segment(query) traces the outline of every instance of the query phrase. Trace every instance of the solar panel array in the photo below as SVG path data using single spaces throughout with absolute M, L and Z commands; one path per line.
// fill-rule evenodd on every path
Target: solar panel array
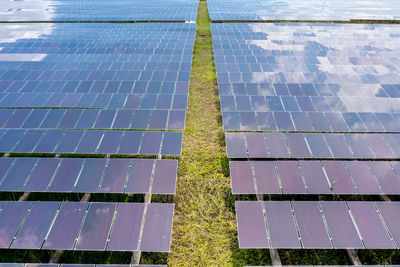
M 213 21 L 218 20 L 238 20 L 247 21 L 251 20 L 255 21 L 270 20 L 335 20 L 346 21 L 354 19 L 365 20 L 399 20 L 400 9 L 396 0 L 377 0 L 372 1 L 368 0 L 350 1 L 341 0 L 337 1 L 299 0 L 274 0 L 268 1 L 252 0 L 248 1 L 234 0 L 209 0 L 208 5 L 210 16 Z
M 1 1 L 0 10 L 0 21 L 195 21 L 197 17 L 198 0 L 159 0 L 155 1 L 135 0 L 136 1 L 122 0 L 111 1 L 103 0 L 90 1 L 68 0 L 25 0 L 16 2 L 11 0 Z
M 308 249 L 312 248 L 327 249 L 331 248 L 342 249 L 346 248 L 369 249 L 394 249 L 399 248 L 400 236 L 400 227 L 398 223 L 400 211 L 400 202 L 357 202 L 331 201 L 327 202 L 307 201 L 262 201 L 252 202 L 240 201 L 235 203 L 238 223 L 239 243 L 240 248 L 303 248 Z
M 0 2 L 0 21 L 4 22 L 0 34 L 0 151 L 5 157 L 0 159 L 0 192 L 90 193 L 145 194 L 146 203 L 52 202 L 34 201 L 0 202 L 0 248 L 21 249 L 161 252 L 170 251 L 174 204 L 165 203 L 159 204 L 148 203 L 152 194 L 175 195 L 178 160 L 161 158 L 165 156 L 180 157 L 188 98 L 191 66 L 196 24 L 179 22 L 196 20 L 199 0 L 137 1 L 71 1 L 57 0 L 7 1 Z M 166 23 L 108 23 L 113 21 L 166 21 Z M 58 21 L 79 23 L 50 23 Z M 20 265 L 24 267 L 34 267 L 30 264 Z M 16 21 L 29 23 L 11 23 Z
M 133 193 L 140 194 L 144 193 L 161 194 L 175 194 L 175 188 L 177 172 L 177 160 L 130 159 L 80 158 L 9 158 L 0 158 L 0 191 L 23 192 L 65 192 L 104 193 Z
M 6 202 L 0 213 L 0 227 L 2 234 L 0 241 L 0 248 L 27 249 L 70 250 L 115 251 L 156 251 L 165 252 L 169 251 L 174 205 L 166 203 L 162 204 L 154 203 L 147 204 L 141 203 L 112 203 L 56 202 L 34 202 L 25 201 L 21 202 Z M 143 216 L 145 208 L 147 212 L 145 217 Z
M 398 162 L 400 141 L 399 128 L 400 51 L 397 44 L 400 37 L 400 28 L 395 25 L 294 23 L 215 23 L 211 26 L 223 124 L 228 158 L 244 160 L 230 161 L 230 170 L 232 193 L 239 195 L 256 194 L 258 199 L 268 199 L 267 195 L 289 195 L 294 198 L 299 194 L 303 200 L 309 195 L 330 195 L 340 199 L 342 195 L 400 195 L 400 171 Z M 400 244 L 400 227 L 395 223 L 400 212 L 400 206 L 398 202 L 290 201 L 236 201 L 236 210 L 240 248 L 307 249 L 398 249 Z M 211 0 L 209 5 L 211 17 L 215 20 L 242 19 L 247 15 L 257 15 L 252 8 L 242 8 L 256 5 L 252 1 L 235 5 L 231 2 Z M 270 19 L 296 19 L 289 16 L 290 10 L 281 7 Z M 329 12 L 315 12 L 316 5 L 307 2 L 308 11 L 316 15 L 329 16 Z M 273 13 L 274 3 L 264 3 L 263 9 Z M 297 5 L 295 10 L 302 20 L 308 19 Z M 267 19 L 259 9 L 258 16 L 246 19 Z M 346 8 L 335 19 L 346 19 Z M 356 6 L 362 9 L 361 3 L 347 3 Z M 379 14 L 371 11 L 371 16 Z M 390 7 L 390 1 L 385 6 Z

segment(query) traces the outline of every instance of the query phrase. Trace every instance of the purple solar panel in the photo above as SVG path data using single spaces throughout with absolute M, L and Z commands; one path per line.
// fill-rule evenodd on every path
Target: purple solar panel
M 19 142 L 13 150 L 13 152 L 31 152 L 35 147 L 38 143 L 39 141 L 42 137 L 44 133 L 44 131 L 40 130 L 29 130 L 20 140 Z
M 164 204 L 155 203 L 151 204 L 148 204 L 145 222 L 144 221 L 143 235 L 140 248 L 141 251 L 162 252 L 166 252 L 170 251 L 170 246 L 172 230 L 172 223 L 174 208 L 174 204 Z
M 138 244 L 143 217 L 144 209 L 145 204 L 139 203 L 120 203 L 118 207 L 118 211 L 115 220 L 111 234 L 110 240 L 108 243 L 107 250 L 118 251 L 134 251 L 138 249 Z
M 249 158 L 266 158 L 268 157 L 268 153 L 266 145 L 264 138 L 264 135 L 261 133 L 245 133 L 245 135 L 247 143 Z
M 73 153 L 75 150 L 83 134 L 83 131 L 67 130 L 68 131 L 64 131 L 64 134 L 56 149 L 55 150 L 56 153 Z
M 305 194 L 307 193 L 305 188 L 299 168 L 296 161 L 279 161 L 275 164 L 277 164 L 278 171 L 280 179 L 282 185 L 282 189 L 284 194 Z
M 116 203 L 91 203 L 89 207 L 87 215 L 81 231 L 78 238 L 75 248 L 77 250 L 105 250 L 106 244 L 110 228 L 116 207 Z
M 325 248 L 332 248 L 332 246 L 319 209 L 318 202 L 304 201 L 294 201 L 292 203 L 294 211 L 302 242 L 303 248 L 317 248 L 321 249 Z
M 43 249 L 62 250 L 72 250 L 74 245 L 75 240 L 78 234 L 86 211 L 89 203 L 77 202 L 64 202 L 61 206 L 58 214 L 53 225 L 49 234 L 43 246 Z
M 125 191 L 127 193 L 145 193 L 149 192 L 149 186 L 150 186 L 153 167 L 153 160 L 149 159 L 133 159 L 132 162 L 132 166 L 131 166 L 128 180 Z
M 0 187 L 0 191 L 20 191 L 25 184 L 26 181 L 30 175 L 31 171 L 35 164 L 37 160 L 38 159 L 28 158 L 19 158 L 10 169 L 6 177 L 1 183 Z
M 93 130 L 95 131 L 86 131 L 83 136 L 81 141 L 76 150 L 75 153 L 83 153 L 81 154 L 90 153 L 95 153 L 96 150 L 100 141 L 103 136 L 103 131 L 99 131 Z
M 325 140 L 324 139 L 322 134 L 304 134 L 305 139 L 306 139 L 312 154 L 314 158 L 332 158 L 332 155 Z
M 168 111 L 166 110 L 153 110 L 151 119 L 149 127 L 149 129 L 165 129 L 166 127 L 168 116 Z
M 368 164 L 372 172 L 376 178 L 382 189 L 383 193 L 388 194 L 398 194 L 400 191 L 400 180 L 398 176 L 396 175 L 391 166 L 388 162 L 378 161 L 369 161 Z
M 263 213 L 262 204 L 261 202 L 239 201 L 235 201 L 237 221 L 238 230 L 239 248 L 269 248 L 266 226 L 265 219 Z
M 161 154 L 164 155 L 168 155 L 177 156 L 181 155 L 182 143 L 182 139 L 183 133 L 179 132 L 164 132 L 164 133 L 161 150 Z
M 131 131 L 127 131 L 122 139 L 119 151 L 119 154 L 137 154 L 138 152 L 141 139 L 143 132 Z
M 385 223 L 388 228 L 391 235 L 396 244 L 396 248 L 400 248 L 400 229 L 399 225 L 400 217 L 400 203 L 398 202 L 376 202 L 376 206 L 377 206 L 383 218 Z
M 130 128 L 130 124 L 132 119 L 133 113 L 133 111 L 127 110 L 119 110 L 117 113 L 115 120 L 114 120 L 112 128 L 117 129 L 126 129 Z
M 373 152 L 377 158 L 394 158 L 396 157 L 389 147 L 386 144 L 380 135 L 376 134 L 364 134 L 363 136 L 365 140 L 368 144 Z
M 101 187 L 98 192 L 118 193 L 122 193 L 127 179 L 130 162 L 128 159 L 110 159 L 106 170 L 104 176 Z
M 374 156 L 370 150 L 369 150 L 368 146 L 363 139 L 361 134 L 344 134 L 345 139 L 349 146 L 352 150 L 356 158 L 374 158 Z
M 290 149 L 291 157 L 294 158 L 310 158 L 311 156 L 303 135 L 299 134 L 290 133 L 286 134 L 287 142 Z
M 331 150 L 334 158 L 345 158 L 350 159 L 348 158 L 353 158 L 353 154 L 351 153 L 347 144 L 343 136 L 344 135 L 336 134 L 324 134 L 325 139 Z
M 102 178 L 106 163 L 107 159 L 93 159 L 89 158 L 85 160 L 83 167 L 73 191 L 76 192 L 96 192 L 98 191 L 101 179 Z
M 122 136 L 123 132 L 119 131 L 105 131 L 101 142 L 97 151 L 97 153 L 102 154 L 112 154 L 116 153 Z
M 395 247 L 388 234 L 378 214 L 373 202 L 347 202 L 356 223 L 359 231 L 364 242 L 365 247 L 368 249 L 394 249 Z
M 35 148 L 33 152 L 42 153 L 52 153 L 57 145 L 58 145 L 63 136 L 63 131 L 59 130 L 54 130 L 56 131 L 46 131 L 46 132 L 43 137 Z
M 232 193 L 235 194 L 256 194 L 255 190 L 252 172 L 251 166 L 251 162 L 249 161 L 230 161 L 229 166 L 230 164 L 230 173 L 232 188 Z
M 357 191 L 361 194 L 380 194 L 382 193 L 378 183 L 377 182 L 371 172 L 366 162 L 362 161 L 349 161 L 345 162 L 347 169 L 355 184 L 357 188 Z
M 293 121 L 297 131 L 313 131 L 313 128 L 309 119 L 306 112 L 293 112 L 291 113 Z
M 302 173 L 308 189 L 309 194 L 331 194 L 331 190 L 328 182 L 327 181 L 320 162 L 318 161 L 299 161 L 299 164 L 301 168 Z
M 259 112 L 257 115 L 258 124 L 259 126 L 259 130 L 264 131 L 271 131 L 276 130 L 276 126 L 273 117 L 272 112 Z
M 278 133 L 269 133 L 265 134 L 270 155 L 269 156 L 273 158 L 290 158 L 286 143 L 284 138 L 284 134 Z
M 227 157 L 230 158 L 247 158 L 246 146 L 245 145 L 244 138 L 244 134 L 242 133 L 225 133 L 225 137 L 227 150 Z
M 389 147 L 393 148 L 398 147 L 400 146 L 400 135 L 396 134 L 383 134 L 382 136 L 384 140 L 389 146 Z M 396 157 L 400 157 L 400 150 L 396 149 L 393 150 L 393 151 L 396 155 Z
M 336 194 L 355 194 L 357 193 L 353 184 L 347 172 L 343 163 L 344 162 L 332 161 L 326 161 L 322 162 L 331 185 L 333 190 Z
M 274 164 L 272 161 L 254 161 L 253 163 L 256 181 L 257 189 L 257 193 L 262 194 L 281 194 L 281 191 L 276 172 Z
M 267 201 L 264 202 L 270 240 L 272 248 L 301 248 L 299 239 L 294 221 L 289 201 Z
M 333 244 L 336 249 L 355 248 L 363 248 L 363 246 L 356 229 L 351 218 L 345 202 L 333 201 L 327 202 L 321 202 L 321 206 L 331 235 Z
M 245 131 L 257 131 L 258 129 L 256 118 L 254 112 L 240 112 L 240 122 L 242 126 L 241 129 Z
M 32 173 L 24 189 L 25 192 L 45 192 L 60 162 L 60 159 L 50 158 L 41 158 L 38 162 L 36 167 Z M 16 161 L 19 162 L 19 160 Z
M 19 249 L 40 249 L 59 206 L 61 202 L 35 202 L 24 223 L 19 231 L 10 248 Z
M 7 202 L 3 208 L 0 212 L 0 248 L 8 248 L 12 241 L 24 218 L 27 213 L 30 206 L 31 206 L 32 202 Z
M 83 164 L 83 159 L 67 158 L 62 160 L 60 167 L 59 167 L 51 184 L 48 189 L 49 192 L 72 192 L 72 190 Z
M 345 132 L 349 131 L 349 130 L 345 122 L 341 113 L 340 113 L 329 112 L 325 113 L 325 116 L 329 122 L 331 127 L 333 131 L 338 132 Z
M 177 110 L 171 110 L 168 122 L 168 127 L 166 127 L 170 130 L 183 130 L 185 127 L 185 121 L 186 115 L 185 111 Z
M 162 137 L 162 133 L 160 132 L 144 132 L 144 134 L 140 150 L 140 154 L 157 155 L 159 154 Z
M 177 160 L 157 160 L 156 162 L 152 187 L 152 194 L 175 194 L 177 174 L 178 162 Z

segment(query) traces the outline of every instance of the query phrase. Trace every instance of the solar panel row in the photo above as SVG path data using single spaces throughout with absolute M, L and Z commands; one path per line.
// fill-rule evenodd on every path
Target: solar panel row
M 124 131 L 114 130 L 110 131 L 94 130 L 40 130 L 32 129 L 28 130 L 16 129 L 0 129 L 0 152 L 25 153 L 67 153 L 90 154 L 121 154 L 166 155 L 173 155 L 178 156 L 181 154 L 182 132 L 132 131 Z
M 374 1 L 353 1 L 351 2 L 342 0 L 333 2 L 312 0 L 314 1 L 297 0 L 293 1 L 283 0 L 274 0 L 266 2 L 259 0 L 244 1 L 238 0 L 210 0 L 208 4 L 209 11 L 211 20 L 252 20 L 256 21 L 269 20 L 343 20 L 345 21 L 353 19 L 382 20 L 396 20 L 400 19 L 400 10 L 395 0 L 383 1 L 384 0 Z
M 221 96 L 221 110 L 226 111 L 232 111 L 236 110 L 241 111 L 299 111 L 340 112 L 400 112 L 400 98 L 368 97 L 349 97 L 345 96 L 341 97 L 333 96 Z
M 248 133 L 225 133 L 228 158 L 290 158 L 301 159 L 305 158 L 320 159 L 329 159 L 333 158 L 338 159 L 395 159 L 399 158 L 399 152 L 394 148 L 399 147 L 400 135 L 392 134 L 348 134 L 326 133 Z
M 375 97 L 400 98 L 400 84 L 353 84 L 345 83 L 347 84 L 305 83 L 291 83 L 287 84 L 271 83 L 221 83 L 219 85 L 219 94 L 222 96 L 230 95 L 261 96 L 340 96 L 354 96 Z M 226 65 L 228 66 L 235 65 L 235 63 L 230 63 L 228 64 L 215 64 L 218 65 Z M 239 64 L 240 67 L 242 65 L 247 66 L 247 64 Z
M 148 265 L 144 264 L 140 265 L 134 264 L 56 264 L 36 263 L 0 263 L 0 267 L 141 267 L 139 266 L 146 267 L 166 267 L 166 265 Z
M 237 201 L 236 206 L 236 212 L 237 216 L 240 248 L 315 248 L 324 249 L 331 248 L 342 249 L 346 248 L 389 249 L 398 248 L 400 243 L 400 230 L 398 222 L 400 211 L 400 202 L 357 202 L 331 201 L 327 202 L 305 201 L 290 201 L 243 202 Z
M 141 129 L 164 130 L 183 130 L 185 125 L 185 120 L 186 114 L 185 110 L 140 110 L 90 109 L 0 109 L 0 128 L 23 128 L 27 129 L 31 128 L 54 129 Z
M 379 195 L 383 194 L 388 195 L 400 195 L 400 163 L 396 161 L 387 162 L 383 161 L 230 161 L 230 174 L 233 194 L 314 194 L 318 195 L 329 194 L 344 195 L 342 194 L 358 195 L 369 195 L 374 194 Z
M 146 193 L 159 194 L 175 194 L 175 189 L 177 173 L 177 160 L 130 159 L 78 158 L 0 158 L 0 191 L 43 192 L 74 192 L 97 193 L 137 193 L 142 194 Z
M 0 230 L 2 234 L 0 238 L 0 247 L 16 249 L 86 250 L 109 251 L 137 251 L 168 252 L 170 248 L 174 204 L 114 203 L 53 202 L 6 202 L 0 213 Z M 143 216 L 145 209 L 147 210 L 145 218 Z M 138 241 L 141 234 L 143 239 Z
M 53 76 L 54 80 L 50 80 L 48 75 L 52 75 L 52 73 L 45 73 L 41 74 L 37 73 L 42 71 L 35 71 L 35 76 L 44 78 L 30 81 L 8 80 L 10 73 L 5 74 L 5 75 L 0 82 L 1 87 L 0 88 L 1 95 L 5 95 L 5 93 L 89 93 L 93 94 L 100 93 L 108 93 L 112 94 L 116 93 L 121 94 L 138 94 L 142 93 L 157 94 L 188 94 L 188 81 L 147 81 L 143 80 L 137 81 L 132 80 L 139 74 L 133 74 L 132 71 L 128 71 L 119 77 L 114 77 L 114 79 L 121 79 L 119 80 L 78 80 L 79 77 L 74 77 L 71 79 L 64 81 L 58 79 Z M 178 75 L 171 72 L 166 76 Z M 191 67 L 184 66 L 186 69 Z
M 3 1 L 0 7 L 1 13 L 0 20 L 3 21 L 153 21 L 177 21 L 196 20 L 197 14 L 198 0 L 184 0 L 148 1 L 142 0 L 138 1 L 120 0 L 110 2 L 106 0 L 87 1 L 69 0 L 60 0 L 54 1 L 44 0 L 18 1 L 17 3 L 11 0 Z
M 225 131 L 294 131 L 317 132 L 400 132 L 400 113 L 349 112 L 295 112 L 250 112 L 244 111 L 240 112 L 234 111 L 222 111 L 223 125 Z
M 5 108 L 27 107 L 34 108 L 97 108 L 120 109 L 187 109 L 188 95 L 186 94 L 169 94 L 165 95 L 161 94 L 149 94 L 145 93 L 131 94 L 122 94 L 84 93 L 4 93 L 0 95 L 0 107 Z

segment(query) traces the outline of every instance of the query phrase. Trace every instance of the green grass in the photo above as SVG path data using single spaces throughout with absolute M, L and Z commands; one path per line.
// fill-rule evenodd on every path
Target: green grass
M 219 108 L 219 99 L 217 89 L 215 66 L 213 56 L 210 23 L 206 2 L 201 0 L 198 13 L 196 39 L 193 56 L 190 90 L 186 126 L 184 133 L 182 155 L 179 162 L 175 212 L 171 253 L 168 256 L 168 264 L 172 266 L 217 266 L 228 265 L 231 261 L 236 242 L 236 226 L 235 215 L 227 201 L 231 197 L 229 177 L 225 176 L 228 172 L 228 161 L 227 161 Z

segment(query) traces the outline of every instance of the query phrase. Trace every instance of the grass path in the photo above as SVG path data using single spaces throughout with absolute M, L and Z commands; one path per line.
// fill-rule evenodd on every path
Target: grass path
M 217 85 L 212 46 L 210 23 L 206 1 L 200 1 L 197 23 L 196 38 L 192 64 L 189 103 L 183 141 L 182 155 L 179 162 L 175 212 L 171 252 L 168 257 L 168 265 L 173 266 L 214 266 L 229 265 L 231 259 L 233 242 L 236 242 L 236 227 L 235 216 L 226 199 L 230 197 L 230 178 L 223 175 L 227 167 L 227 163 L 222 127 L 220 122 L 219 99 L 217 91 Z

